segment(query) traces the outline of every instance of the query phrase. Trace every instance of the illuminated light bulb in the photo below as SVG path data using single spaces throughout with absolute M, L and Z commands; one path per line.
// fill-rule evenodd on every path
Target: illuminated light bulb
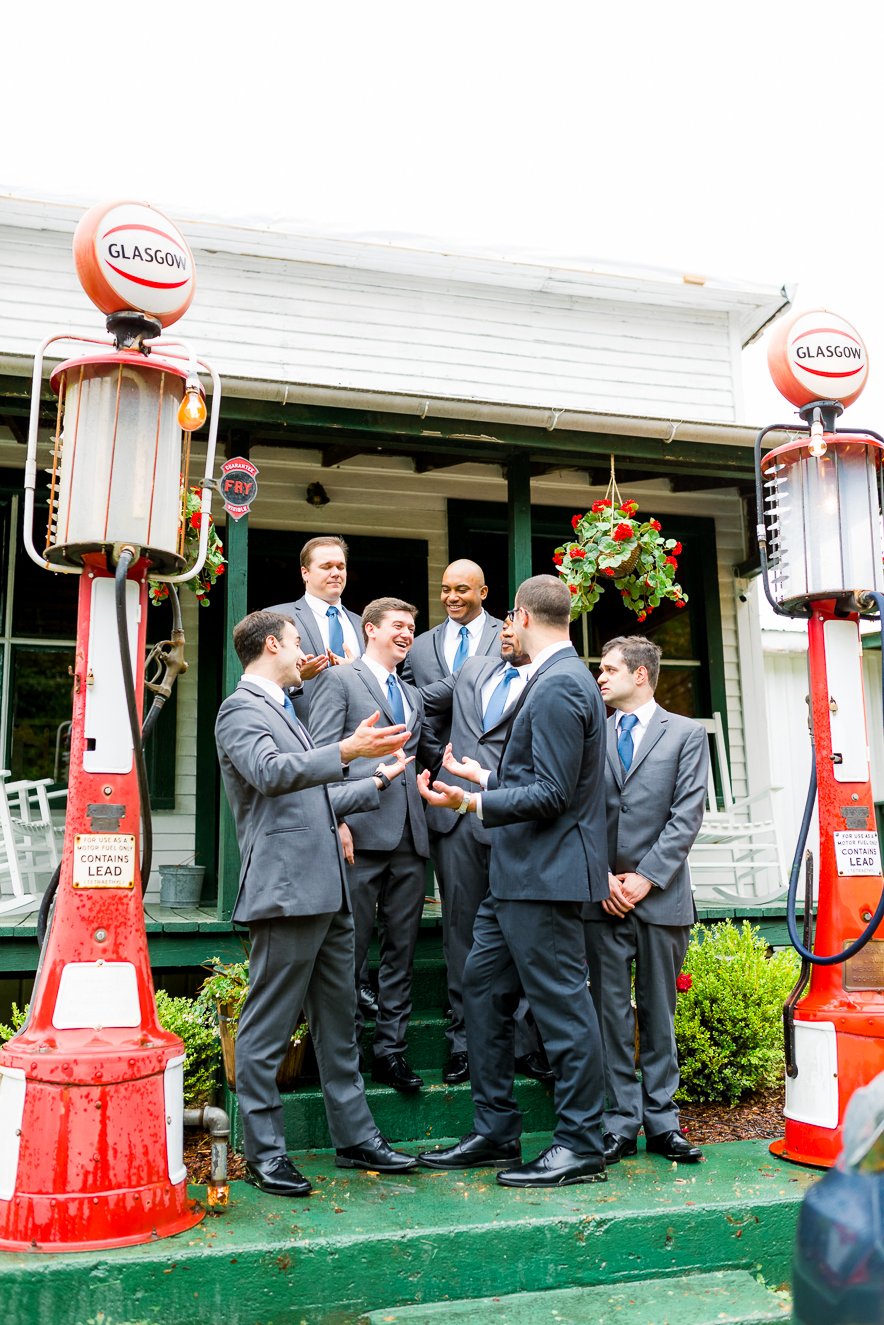
M 207 415 L 206 405 L 198 386 L 188 386 L 178 411 L 178 422 L 183 431 L 192 432 L 200 428 L 205 422 Z
M 816 421 L 811 428 L 808 449 L 810 455 L 814 458 L 820 459 L 827 453 L 827 445 L 823 434 L 822 425 Z

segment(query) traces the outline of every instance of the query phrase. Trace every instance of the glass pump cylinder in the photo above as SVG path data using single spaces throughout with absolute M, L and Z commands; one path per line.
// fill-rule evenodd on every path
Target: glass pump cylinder
M 784 608 L 814 599 L 831 599 L 866 590 L 883 591 L 880 480 L 883 446 L 874 439 L 851 434 L 823 434 L 824 449 L 817 444 L 813 455 L 808 437 L 771 451 L 762 462 L 765 508 L 763 516 L 768 533 L 770 582 L 774 598 Z
M 53 464 L 46 560 L 55 564 L 81 565 L 84 552 L 101 551 L 123 542 L 139 545 L 158 573 L 173 574 L 183 569 L 180 534 L 182 467 L 182 432 L 177 415 L 184 393 L 186 373 L 174 364 L 137 353 L 123 352 L 67 361 L 54 370 L 50 380 L 59 397 L 59 425 Z

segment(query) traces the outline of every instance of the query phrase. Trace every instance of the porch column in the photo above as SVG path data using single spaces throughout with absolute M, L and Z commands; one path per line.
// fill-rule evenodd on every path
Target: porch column
M 222 698 L 226 698 L 235 688 L 243 671 L 232 643 L 233 627 L 246 615 L 248 578 L 248 514 L 235 521 L 228 517 L 225 534 L 225 553 L 227 560 L 225 579 L 225 623 L 222 670 Z M 222 783 L 220 794 L 217 915 L 219 920 L 229 921 L 237 893 L 240 865 L 240 858 L 233 819 Z M 247 434 L 236 432 L 231 434 L 226 447 L 226 458 L 249 457 L 249 442 Z
M 513 458 L 506 467 L 509 570 L 509 606 L 513 602 L 516 589 L 521 582 L 532 575 L 530 460 L 526 455 Z

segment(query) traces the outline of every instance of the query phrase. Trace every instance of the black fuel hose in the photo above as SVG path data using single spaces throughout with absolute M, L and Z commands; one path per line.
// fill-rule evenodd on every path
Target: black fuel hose
M 861 934 L 840 953 L 823 956 L 812 953 L 799 937 L 796 916 L 796 908 L 798 880 L 817 791 L 816 760 L 813 755 L 809 787 L 790 875 L 787 902 L 786 920 L 790 941 L 803 960 L 817 966 L 831 966 L 841 963 L 857 954 L 871 939 L 884 918 L 884 889 L 874 914 Z M 884 595 L 869 591 L 862 595 L 876 603 L 882 624 L 882 706 L 884 706 Z
M 158 718 L 163 703 L 153 705 L 143 730 L 139 732 L 133 673 L 128 645 L 128 626 L 125 601 L 125 585 L 134 554 L 128 547 L 122 553 L 115 572 L 115 605 L 125 697 L 132 736 L 143 825 L 141 870 L 142 896 L 145 892 L 152 862 L 152 824 L 146 768 L 143 755 L 143 743 L 153 723 L 148 720 Z M 60 881 L 61 869 L 60 863 L 56 868 L 42 896 L 37 918 L 37 941 L 40 948 L 44 946 L 52 910 Z M 180 610 L 176 596 L 173 612 L 177 606 L 176 620 L 180 623 Z

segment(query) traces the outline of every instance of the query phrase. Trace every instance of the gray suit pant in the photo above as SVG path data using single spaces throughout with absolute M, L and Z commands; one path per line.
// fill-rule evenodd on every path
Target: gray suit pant
M 377 1130 L 366 1101 L 355 1036 L 355 994 L 353 986 L 354 930 L 352 916 L 343 909 L 337 913 L 254 921 L 249 924 L 251 940 L 249 993 L 240 1018 L 236 1044 L 236 1077 L 245 1156 L 251 1162 L 264 1163 L 286 1152 L 282 1106 L 275 1076 L 303 1008 L 313 1038 L 331 1139 L 336 1149 L 362 1143 Z
M 406 1034 L 412 1008 L 413 963 L 425 895 L 425 860 L 415 852 L 410 828 L 407 824 L 402 840 L 392 852 L 355 850 L 355 864 L 348 870 L 356 934 L 355 954 L 355 976 L 357 984 L 369 949 L 376 917 L 379 941 L 378 1008 L 373 1045 L 375 1058 L 406 1052 Z M 362 1019 L 359 1014 L 357 1026 L 361 1031 Z M 350 978 L 352 984 L 354 973 L 351 967 Z
M 488 896 L 481 904 L 476 920 L 473 946 L 465 967 L 464 995 L 475 1130 L 498 1145 L 514 1140 L 522 1133 L 522 1118 L 514 1094 L 513 1013 L 523 986 L 555 1076 L 554 1097 L 557 1119 L 554 1140 L 581 1155 L 601 1155 L 603 1151 L 601 1125 L 604 1097 L 604 1081 L 601 1040 L 595 1011 L 587 989 L 581 904 L 572 902 L 504 901 Z
M 622 919 L 585 922 L 586 946 L 592 993 L 602 1031 L 605 1055 L 607 1103 L 605 1129 L 632 1140 L 642 1126 L 649 1137 L 679 1128 L 679 1112 L 673 1098 L 680 1082 L 674 1028 L 677 978 L 688 946 L 691 927 L 648 924 L 632 912 Z M 635 1000 L 638 1025 L 640 1082 L 637 1078 L 635 1066 L 635 1021 L 631 1004 L 631 969 L 635 963 Z
M 451 1019 L 446 1031 L 450 1053 L 468 1052 L 463 1002 L 463 978 L 466 961 L 472 946 L 475 921 L 479 907 L 488 891 L 490 845 L 477 839 L 466 816 L 462 816 L 449 833 L 436 837 L 431 848 L 442 905 L 443 949 L 446 963 L 448 996 L 451 1009 Z M 533 1018 L 523 995 L 515 1012 L 515 1054 L 519 1057 L 538 1052 L 540 1044 Z

